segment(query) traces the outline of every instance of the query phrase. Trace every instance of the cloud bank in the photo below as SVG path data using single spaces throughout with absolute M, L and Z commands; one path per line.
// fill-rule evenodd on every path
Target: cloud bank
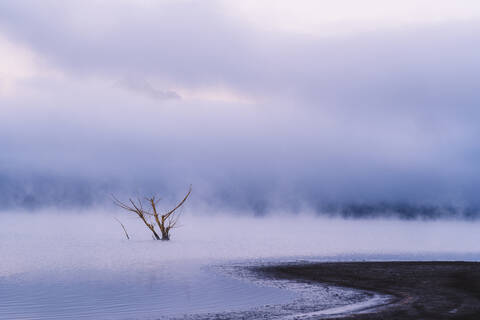
M 427 19 L 408 24 L 368 20 L 368 27 L 354 31 L 355 18 L 346 6 L 347 21 L 318 23 L 308 33 L 280 30 L 252 19 L 252 10 L 243 16 L 227 3 L 205 2 L 92 2 L 91 6 L 55 1 L 42 2 L 6 1 L 0 4 L 0 28 L 5 58 L 16 58 L 9 73 L 0 75 L 0 119 L 0 182 L 2 207 L 55 205 L 90 206 L 105 202 L 111 192 L 128 195 L 157 192 L 172 200 L 181 196 L 189 184 L 193 183 L 197 203 L 220 210 L 224 208 L 248 210 L 260 213 L 278 210 L 300 211 L 304 210 L 352 212 L 353 216 L 368 212 L 412 211 L 428 216 L 431 211 L 449 214 L 461 209 L 464 215 L 475 215 L 480 184 L 478 135 L 480 66 L 478 38 L 480 33 L 479 9 L 474 3 L 450 4 L 452 10 L 443 10 L 442 19 Z M 461 15 L 461 5 L 470 6 L 468 17 Z M 367 5 L 363 13 L 374 9 Z M 327 25 L 328 35 L 321 32 Z

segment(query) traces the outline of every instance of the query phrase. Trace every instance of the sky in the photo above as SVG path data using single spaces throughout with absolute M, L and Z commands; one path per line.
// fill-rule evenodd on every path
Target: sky
M 157 193 L 173 203 L 193 184 L 192 205 L 207 207 L 215 211 L 240 210 L 261 214 L 278 210 L 296 212 L 310 210 L 321 212 L 348 206 L 353 216 L 380 206 L 384 212 L 400 208 L 421 208 L 416 211 L 428 215 L 432 208 L 478 208 L 480 144 L 479 140 L 480 98 L 480 3 L 476 1 L 377 1 L 110 1 L 1 1 L 0 7 L 0 208 L 58 206 L 95 206 L 110 202 L 109 193 L 125 196 Z

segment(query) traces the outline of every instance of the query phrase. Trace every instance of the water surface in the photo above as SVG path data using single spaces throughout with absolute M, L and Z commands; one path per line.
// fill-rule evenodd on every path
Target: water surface
M 241 310 L 267 304 L 280 304 L 292 300 L 294 296 L 292 292 L 278 288 L 261 286 L 214 272 L 208 268 L 177 266 L 178 271 L 171 268 L 140 273 L 113 273 L 80 271 L 68 273 L 46 273 L 34 275 L 18 275 L 0 278 L 0 319 L 133 319 L 152 319 L 189 313 L 199 313 Z

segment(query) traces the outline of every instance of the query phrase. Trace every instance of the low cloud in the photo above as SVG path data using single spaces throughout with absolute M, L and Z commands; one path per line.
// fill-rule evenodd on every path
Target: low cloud
M 160 90 L 153 87 L 147 80 L 129 77 L 123 79 L 118 81 L 115 85 L 121 88 L 124 88 L 138 93 L 143 94 L 153 99 L 160 100 L 181 99 L 180 95 L 174 91 L 170 90 Z
M 39 72 L 14 82 L 15 95 L 0 96 L 0 149 L 0 184 L 3 189 L 2 206 L 56 204 L 62 198 L 67 205 L 94 205 L 106 200 L 110 191 L 127 194 L 158 192 L 174 200 L 192 182 L 198 204 L 222 210 L 226 208 L 249 209 L 261 214 L 283 208 L 292 211 L 313 210 L 345 213 L 378 211 L 385 215 L 408 208 L 427 217 L 432 210 L 445 214 L 479 207 L 477 192 L 480 186 L 478 106 L 479 60 L 477 41 L 480 25 L 477 21 L 444 21 L 440 24 L 409 26 L 395 30 L 381 27 L 366 33 L 351 33 L 328 37 L 278 32 L 260 28 L 229 16 L 216 3 L 196 4 L 177 2 L 145 7 L 127 3 L 95 9 L 68 3 L 51 1 L 41 5 L 10 2 L 0 3 L 0 26 L 9 40 L 27 48 L 54 72 L 47 74 Z M 183 96 L 183 92 L 198 92 L 204 88 L 223 89 L 249 99 L 195 99 Z

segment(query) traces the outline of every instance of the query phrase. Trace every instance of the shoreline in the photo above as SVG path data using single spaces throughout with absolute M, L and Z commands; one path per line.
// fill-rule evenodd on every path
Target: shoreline
M 369 319 L 373 320 L 386 319 L 480 319 L 480 263 L 474 262 L 402 262 L 332 262 L 292 264 L 248 267 L 250 270 L 268 279 L 287 280 L 315 284 L 331 285 L 348 289 L 353 289 L 387 295 L 394 298 L 387 303 L 381 303 L 371 307 L 353 312 L 346 312 L 336 315 L 342 319 Z M 298 313 L 298 316 L 307 319 L 331 318 L 333 316 L 320 313 L 306 313 Z
M 394 300 L 393 296 L 366 290 L 323 283 L 278 277 L 268 271 L 259 269 L 284 266 L 278 264 L 228 265 L 220 265 L 212 268 L 218 269 L 213 271 L 238 280 L 254 284 L 261 287 L 269 287 L 291 292 L 294 296 L 291 301 L 279 304 L 262 305 L 242 310 L 230 310 L 226 307 L 224 311 L 209 313 L 185 314 L 172 317 L 161 317 L 160 319 L 216 320 L 275 319 L 288 320 L 328 318 L 338 318 L 349 314 L 360 313 L 389 304 Z

